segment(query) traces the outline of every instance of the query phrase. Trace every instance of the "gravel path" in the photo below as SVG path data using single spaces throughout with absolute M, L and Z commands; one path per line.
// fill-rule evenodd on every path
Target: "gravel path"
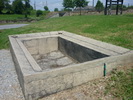
M 27 25 L 29 24 L 12 24 L 10 25 L 0 25 L 0 31 L 2 29 L 6 29 L 17 28 L 22 27 Z
M 19 83 L 17 78 L 17 74 L 16 74 L 13 62 L 11 56 L 10 52 L 7 50 L 0 50 L 0 100 L 24 100 L 24 99 Z

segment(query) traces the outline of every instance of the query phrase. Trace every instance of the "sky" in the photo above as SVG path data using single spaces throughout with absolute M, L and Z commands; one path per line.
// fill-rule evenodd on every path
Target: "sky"
M 30 0 L 32 6 L 34 7 L 34 3 L 36 5 L 36 9 L 44 10 L 44 8 L 42 7 L 46 6 L 47 3 L 47 5 L 51 12 L 52 10 L 53 12 L 54 8 L 58 8 L 59 10 L 63 9 L 63 8 L 62 4 L 63 0 Z M 133 5 L 133 0 L 124 0 L 124 5 L 128 5 L 129 3 L 129 5 Z M 90 2 L 89 3 L 88 5 L 92 6 L 92 0 L 86 0 Z M 102 1 L 105 6 L 105 0 L 101 0 L 101 3 Z M 94 1 L 96 5 L 97 0 L 94 0 Z

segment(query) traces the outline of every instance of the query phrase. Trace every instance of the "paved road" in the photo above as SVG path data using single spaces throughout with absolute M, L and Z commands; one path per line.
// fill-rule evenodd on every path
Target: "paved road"
M 0 25 L 0 30 L 5 29 L 17 28 L 22 27 L 27 25 L 29 24 L 13 24 L 9 25 Z

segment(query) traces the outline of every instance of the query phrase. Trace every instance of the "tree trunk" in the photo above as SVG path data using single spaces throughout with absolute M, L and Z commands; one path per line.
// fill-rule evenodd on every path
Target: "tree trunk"
M 70 11 L 68 11 L 69 15 L 70 17 Z

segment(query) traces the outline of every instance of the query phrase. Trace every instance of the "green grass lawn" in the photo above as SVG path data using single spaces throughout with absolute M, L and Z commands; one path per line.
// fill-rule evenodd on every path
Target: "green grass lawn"
M 33 23 L 32 23 L 28 26 L 20 28 L 14 29 L 0 30 L 0 49 L 5 49 L 9 48 L 9 44 L 8 35 L 19 34 L 23 34 L 41 32 L 54 31 L 58 31 L 62 30 L 72 32 L 78 34 L 96 39 L 102 41 L 110 43 L 121 46 L 126 48 L 133 49 L 133 15 L 112 16 L 96 15 L 91 15 L 87 16 L 72 16 L 48 19 L 43 20 Z
M 0 21 L 3 20 L 7 20 L 5 21 L 10 20 L 24 20 L 25 18 L 24 19 L 25 16 L 21 14 L 0 14 Z M 43 15 L 39 17 L 35 17 L 37 16 L 34 14 L 30 15 L 28 15 L 28 19 L 31 19 L 40 20 L 45 18 L 45 16 Z M 1 23 L 0 22 L 0 24 L 1 24 Z
M 0 16 L 0 20 L 16 20 L 20 19 L 24 17 L 24 15 L 13 14 L 11 15 L 5 15 L 1 14 Z

